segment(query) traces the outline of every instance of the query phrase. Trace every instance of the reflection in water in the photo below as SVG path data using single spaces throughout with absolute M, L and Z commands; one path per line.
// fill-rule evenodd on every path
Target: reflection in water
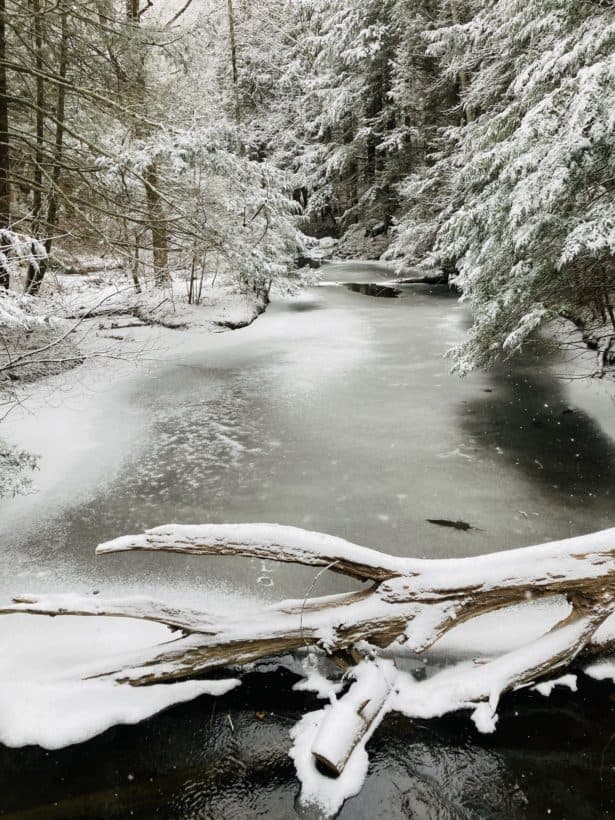
M 595 497 L 610 498 L 615 488 L 615 441 L 605 434 L 595 420 L 581 409 L 569 405 L 561 382 L 545 367 L 539 369 L 535 361 L 526 359 L 493 373 L 491 389 L 462 404 L 460 411 L 462 430 L 477 440 L 481 447 L 495 449 L 512 468 L 518 470 L 542 492 L 555 497 L 561 504 L 583 505 Z
M 393 278 L 395 275 L 395 267 L 386 263 L 371 261 L 367 262 L 343 260 L 345 261 L 339 261 L 331 262 L 322 267 L 319 273 L 319 279 L 323 282 L 372 282 L 379 278 L 384 280 Z
M 309 696 L 289 692 L 293 678 L 287 672 L 249 676 L 240 690 L 216 701 L 205 696 L 134 727 L 118 727 L 84 745 L 49 754 L 34 748 L 8 752 L 0 748 L 0 814 L 21 810 L 21 817 L 43 817 L 47 820 L 74 820 L 164 817 L 191 820 L 206 818 L 319 818 L 319 813 L 299 805 L 293 764 L 287 755 L 290 742 L 288 731 L 301 714 L 318 705 Z M 388 717 L 369 744 L 371 767 L 362 793 L 344 804 L 339 820 L 361 819 L 508 820 L 549 816 L 574 819 L 607 816 L 615 809 L 615 760 L 610 742 L 615 731 L 615 719 L 607 685 L 585 683 L 578 694 L 560 692 L 548 700 L 528 691 L 506 698 L 496 735 L 479 736 L 463 717 L 424 722 Z M 71 773 L 68 783 L 57 776 L 59 771 Z M 559 707 L 554 725 L 552 706 Z
M 323 303 L 315 299 L 301 298 L 289 303 L 288 307 L 289 311 L 299 313 L 308 312 L 323 309 Z

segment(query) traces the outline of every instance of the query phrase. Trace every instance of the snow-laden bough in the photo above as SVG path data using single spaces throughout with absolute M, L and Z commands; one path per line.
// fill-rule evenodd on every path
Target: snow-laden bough
M 222 614 L 173 606 L 144 598 L 104 599 L 76 594 L 15 597 L 0 613 L 131 618 L 159 624 L 176 631 L 174 639 L 146 646 L 98 659 L 95 671 L 80 669 L 81 678 L 95 687 L 103 684 L 145 694 L 161 684 L 171 684 L 160 708 L 174 701 L 173 688 L 179 686 L 178 701 L 206 692 L 223 695 L 236 681 L 185 690 L 185 682 L 215 672 L 274 662 L 289 664 L 288 658 L 303 656 L 304 680 L 298 686 L 329 698 L 329 705 L 305 716 L 293 729 L 291 754 L 302 786 L 302 798 L 331 814 L 360 789 L 368 768 L 367 742 L 386 715 L 393 711 L 424 720 L 467 709 L 479 731 L 494 732 L 501 694 L 531 684 L 547 696 L 555 685 L 575 686 L 573 672 L 585 669 L 595 678 L 615 677 L 615 666 L 606 661 L 615 646 L 615 529 L 535 546 L 461 559 L 422 559 L 397 557 L 323 534 L 280 525 L 245 524 L 237 525 L 167 525 L 98 545 L 97 555 L 137 551 L 241 556 L 324 568 L 366 582 L 361 589 L 341 594 L 283 601 L 247 614 Z M 478 616 L 549 597 L 568 602 L 562 618 L 551 628 L 493 657 L 461 661 L 421 680 L 396 666 L 397 656 L 426 653 L 449 631 Z M 325 676 L 313 661 L 313 653 L 331 657 L 346 674 Z M 143 715 L 156 712 L 157 698 L 149 698 Z

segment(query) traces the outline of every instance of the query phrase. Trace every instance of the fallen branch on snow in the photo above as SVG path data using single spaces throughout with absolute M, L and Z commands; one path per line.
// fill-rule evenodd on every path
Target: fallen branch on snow
M 498 701 L 504 692 L 550 677 L 574 663 L 579 664 L 615 648 L 615 625 L 605 624 L 615 609 L 615 529 L 557 542 L 464 559 L 431 560 L 396 557 L 330 536 L 280 525 L 166 525 L 99 545 L 97 555 L 131 551 L 160 551 L 198 555 L 230 555 L 323 567 L 370 584 L 356 592 L 284 602 L 261 609 L 248 617 L 175 608 L 147 599 L 104 600 L 76 595 L 19 596 L 0 613 L 124 617 L 158 622 L 181 632 L 177 639 L 108 661 L 108 671 L 95 677 L 138 687 L 171 682 L 259 662 L 314 646 L 351 668 L 346 678 L 353 681 L 345 694 L 326 708 L 305 717 L 292 732 L 295 742 L 291 752 L 303 787 L 303 797 L 334 813 L 344 800 L 359 789 L 367 767 L 366 742 L 388 711 L 398 711 L 410 717 L 427 718 L 469 708 L 480 731 L 494 731 Z M 532 600 L 565 595 L 570 613 L 547 633 L 523 647 L 482 663 L 462 662 L 420 682 L 397 668 L 390 657 L 407 649 L 421 654 L 457 625 L 483 614 Z M 316 770 L 315 761 L 338 777 L 329 781 Z

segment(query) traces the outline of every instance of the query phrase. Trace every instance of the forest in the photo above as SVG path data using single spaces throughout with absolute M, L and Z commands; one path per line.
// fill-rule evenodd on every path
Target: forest
M 117 749 L 105 730 L 132 723 L 126 742 L 138 746 L 130 765 L 144 782 L 167 707 L 219 698 L 198 718 L 211 732 L 207 748 L 218 759 L 220 742 L 232 788 L 284 767 L 289 754 L 301 785 L 301 800 L 325 816 L 363 817 L 355 796 L 362 788 L 371 816 L 457 816 L 450 807 L 462 799 L 463 817 L 605 816 L 612 810 L 615 531 L 615 7 L 611 0 L 0 0 L 0 770 L 19 772 L 1 816 L 35 807 L 46 817 L 151 815 L 153 804 L 169 816 L 176 795 L 168 770 L 160 798 L 122 791 L 116 811 L 87 801 L 117 785 L 108 773 L 94 784 L 75 760 L 67 769 L 80 797 L 53 790 L 51 767 L 30 796 L 26 778 L 38 768 L 36 752 L 84 743 L 98 762 Z M 413 770 L 401 796 L 385 761 L 404 731 L 386 716 L 393 712 L 430 734 L 424 748 L 441 752 L 452 775 L 436 794 Z M 200 790 L 197 816 L 277 816 L 265 787 L 239 799 L 218 772 Z M 582 773 L 569 763 L 555 775 L 562 743 L 536 700 L 568 687 L 552 709 L 583 726 Z M 543 727 L 546 747 L 533 787 L 512 750 L 506 726 Z M 470 711 L 475 792 L 461 786 L 453 713 Z M 271 767 L 258 742 L 241 733 L 256 714 L 264 732 L 271 712 Z M 294 773 L 279 782 L 280 817 L 294 816 Z M 176 734 L 180 769 L 193 772 L 192 747 Z M 310 691 L 330 702 L 321 710 L 304 714 Z M 191 711 L 168 731 L 189 733 Z
M 174 270 L 222 264 L 241 286 L 261 289 L 298 280 L 295 264 L 307 237 L 385 234 L 377 249 L 400 270 L 417 264 L 439 269 L 456 282 L 475 317 L 470 336 L 453 357 L 459 373 L 488 364 L 520 346 L 538 325 L 560 315 L 572 319 L 609 362 L 613 323 L 613 8 L 607 0 L 504 2 L 331 2 L 320 0 L 175 4 L 27 2 L 4 1 L 0 10 L 0 216 L 5 230 L 2 284 L 10 288 L 10 259 L 17 255 L 28 268 L 24 292 L 37 295 L 49 265 L 61 265 L 61 251 L 98 247 L 121 262 L 121 272 L 164 286 Z

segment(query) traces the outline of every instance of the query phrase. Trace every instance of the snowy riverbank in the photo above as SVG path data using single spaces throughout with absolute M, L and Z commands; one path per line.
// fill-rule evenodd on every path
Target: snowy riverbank
M 174 276 L 168 288 L 147 287 L 137 293 L 128 278 L 103 270 L 85 275 L 50 274 L 40 297 L 17 296 L 14 292 L 3 294 L 0 306 L 0 328 L 5 343 L 0 352 L 0 382 L 28 382 L 76 366 L 91 354 L 102 355 L 96 337 L 117 342 L 131 341 L 138 328 L 161 327 L 176 330 L 197 327 L 209 332 L 248 326 L 266 308 L 266 296 L 253 292 L 239 292 L 237 287 L 223 280 L 205 287 L 197 302 L 189 303 L 187 281 L 180 275 Z
M 178 640 L 177 635 L 161 624 L 118 618 L 57 617 L 18 615 L 0 617 L 0 743 L 10 747 L 36 745 L 52 750 L 87 741 L 114 726 L 138 723 L 170 706 L 205 695 L 222 696 L 241 684 L 237 676 L 230 673 L 223 679 L 183 681 L 140 687 L 117 683 L 109 673 L 110 663 L 118 668 L 129 659 L 149 657 L 158 643 L 168 647 Z M 452 703 L 467 712 L 467 691 L 463 688 L 463 674 L 479 682 L 483 670 L 499 667 L 492 661 L 507 652 L 519 652 L 567 614 L 566 604 L 556 601 L 531 604 L 479 617 L 460 626 L 424 656 L 398 657 L 399 679 L 406 684 L 405 696 L 414 707 L 414 718 L 432 718 L 446 714 Z M 332 701 L 320 711 L 310 712 L 291 730 L 294 743 L 291 752 L 302 786 L 303 799 L 319 808 L 318 817 L 336 814 L 344 800 L 359 792 L 367 772 L 367 755 L 363 742 L 347 772 L 335 780 L 324 776 L 314 768 L 310 747 L 320 718 L 330 710 L 341 685 L 324 676 L 314 658 L 294 659 L 288 656 L 281 659 L 281 666 L 302 677 L 292 688 L 298 692 L 315 692 L 320 699 Z M 586 676 L 595 680 L 613 679 L 615 672 L 612 662 L 602 661 L 579 671 L 534 687 L 545 698 L 561 687 L 573 690 L 586 685 Z M 224 600 L 212 603 L 237 615 L 245 610 L 246 624 L 250 619 L 250 606 L 259 605 L 240 597 Z M 493 732 L 493 724 L 478 727 L 481 732 Z M 274 671 L 276 664 L 263 665 L 262 672 Z M 69 609 L 75 596 L 66 595 L 65 604 Z M 404 712 L 401 701 L 392 707 Z M 457 680 L 455 670 L 463 672 Z M 227 708 L 222 700 L 221 712 Z M 208 607 L 213 606 L 208 594 Z
M 48 274 L 39 297 L 22 296 L 23 283 L 16 277 L 13 291 L 0 292 L 0 419 L 18 405 L 39 401 L 41 396 L 53 396 L 66 386 L 53 378 L 89 362 L 108 371 L 108 378 L 115 378 L 110 363 L 116 371 L 121 361 L 129 364 L 164 355 L 163 351 L 184 343 L 182 332 L 191 329 L 199 336 L 247 327 L 265 310 L 268 300 L 266 295 L 252 291 L 240 292 L 236 285 L 220 277 L 204 284 L 196 297 L 189 298 L 190 284 L 185 275 L 175 274 L 166 289 L 144 285 L 138 294 L 127 275 L 105 268 L 103 260 L 89 260 L 85 274 Z M 21 469 L 32 464 L 28 451 L 16 451 L 8 444 L 2 444 L 4 430 L 0 429 L 0 495 L 10 495 L 27 487 L 29 478 Z
M 167 289 L 149 288 L 136 294 L 131 282 L 116 271 L 99 270 L 91 273 L 50 275 L 39 298 L 0 292 L 0 399 L 15 406 L 21 404 L 34 413 L 56 395 L 70 396 L 82 375 L 73 369 L 83 364 L 98 369 L 97 381 L 120 382 L 127 367 L 147 367 L 147 361 L 163 359 L 180 346 L 190 349 L 207 344 L 202 336 L 249 326 L 266 309 L 267 299 L 253 292 L 242 293 L 225 280 L 205 286 L 198 304 L 189 304 L 185 278 L 176 275 Z M 76 680 L 72 659 L 79 657 L 78 679 L 93 676 L 111 645 L 119 655 L 160 641 L 169 631 L 163 626 L 105 619 L 95 624 L 79 619 L 41 619 L 7 617 L 0 620 L 0 742 L 12 746 L 36 744 L 52 749 L 87 739 L 113 725 L 138 722 L 174 703 L 191 699 L 203 693 L 219 695 L 239 684 L 237 680 L 189 682 L 174 687 L 156 686 L 143 693 L 131 688 Z

